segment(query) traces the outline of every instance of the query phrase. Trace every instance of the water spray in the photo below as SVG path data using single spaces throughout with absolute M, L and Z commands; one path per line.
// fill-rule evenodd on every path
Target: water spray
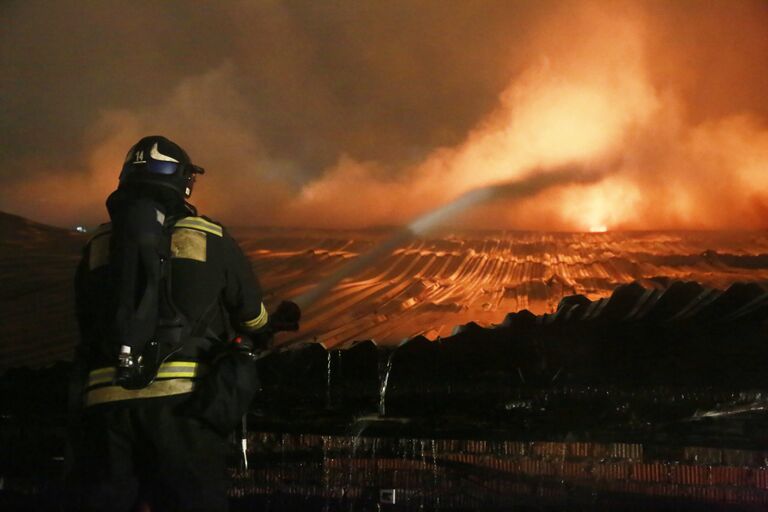
M 559 186 L 593 183 L 602 179 L 612 169 L 617 168 L 617 164 L 613 161 L 611 165 L 593 166 L 587 171 L 583 165 L 571 165 L 559 167 L 545 171 L 538 169 L 521 179 L 494 184 L 478 188 L 465 193 L 448 203 L 419 217 L 365 253 L 338 269 L 307 292 L 292 299 L 302 309 L 307 309 L 346 278 L 366 268 L 387 255 L 407 241 L 427 233 L 467 210 L 481 203 L 501 199 L 517 201 L 534 196 L 547 189 Z M 283 350 L 305 340 L 298 339 L 278 346 L 264 353 L 260 357 L 266 356 L 274 351 Z
M 419 217 L 373 248 L 334 272 L 319 283 L 311 290 L 293 299 L 302 309 L 306 309 L 326 294 L 344 279 L 366 268 L 381 258 L 386 256 L 399 246 L 415 237 L 425 234 L 461 213 L 481 203 L 498 199 L 521 200 L 535 195 L 548 188 L 564 185 L 589 183 L 597 181 L 603 177 L 604 173 L 592 171 L 588 172 L 580 168 L 569 166 L 546 172 L 535 172 L 523 179 L 495 184 L 475 189 L 465 193 L 452 201 Z

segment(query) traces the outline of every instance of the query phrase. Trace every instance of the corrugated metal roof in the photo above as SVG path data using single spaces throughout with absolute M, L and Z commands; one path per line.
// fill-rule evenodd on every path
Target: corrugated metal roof
M 35 223 L 16 216 L 0 213 L 0 324 L 0 369 L 24 365 L 41 366 L 70 357 L 77 335 L 74 311 L 73 282 L 75 269 L 86 235 Z
M 676 312 L 682 316 L 709 315 L 736 291 L 719 300 L 720 292 L 736 282 L 748 280 L 763 285 L 768 282 L 768 234 L 761 232 L 598 233 L 469 232 L 448 234 L 409 242 L 375 265 L 351 276 L 305 313 L 301 331 L 281 339 L 321 340 L 328 348 L 364 339 L 373 339 L 382 344 L 394 344 L 422 333 L 428 339 L 449 336 L 456 326 L 477 322 L 478 327 L 504 323 L 505 314 L 526 308 L 538 314 L 551 313 L 544 321 L 549 322 L 619 313 L 639 318 L 661 308 L 673 294 L 661 293 L 679 279 L 698 282 L 703 286 L 689 310 Z M 0 214 L 0 354 L 0 368 L 44 365 L 69 357 L 77 338 L 73 307 L 72 278 L 85 235 L 37 224 L 12 215 Z M 252 261 L 266 291 L 268 305 L 298 295 L 377 242 L 382 233 L 375 231 L 240 230 L 235 233 Z M 601 301 L 620 285 L 636 281 L 651 292 L 640 294 L 628 309 L 617 312 L 611 302 Z M 737 317 L 761 306 L 759 295 L 741 305 L 744 311 L 728 310 Z M 557 306 L 565 296 L 583 294 L 584 308 L 575 302 L 558 311 Z

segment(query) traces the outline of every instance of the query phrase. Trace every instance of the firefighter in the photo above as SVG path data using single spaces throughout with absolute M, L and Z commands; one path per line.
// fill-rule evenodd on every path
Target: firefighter
M 119 177 L 119 185 L 106 201 L 111 222 L 100 226 L 86 244 L 75 278 L 76 306 L 81 338 L 77 351 L 74 378 L 78 427 L 75 470 L 79 487 L 77 507 L 84 510 L 130 511 L 139 503 L 149 503 L 151 510 L 218 511 L 227 509 L 225 459 L 229 449 L 228 438 L 259 386 L 252 355 L 271 341 L 272 331 L 258 280 L 239 246 L 222 225 L 199 214 L 188 201 L 197 176 L 205 171 L 192 163 L 185 150 L 163 136 L 142 137 L 128 152 Z

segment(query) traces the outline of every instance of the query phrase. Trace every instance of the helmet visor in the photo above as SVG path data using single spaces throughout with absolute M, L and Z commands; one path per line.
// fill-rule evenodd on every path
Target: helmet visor
M 174 175 L 183 165 L 179 163 L 153 160 L 149 160 L 139 164 L 132 162 L 125 163 L 122 169 L 119 180 L 122 182 L 124 180 L 135 173 L 144 172 L 157 175 L 170 176 Z
M 155 160 L 149 160 L 144 163 L 138 164 L 129 162 L 124 165 L 123 170 L 124 173 L 129 173 L 142 170 L 154 174 L 165 175 L 167 176 L 175 174 L 182 166 L 180 163 Z

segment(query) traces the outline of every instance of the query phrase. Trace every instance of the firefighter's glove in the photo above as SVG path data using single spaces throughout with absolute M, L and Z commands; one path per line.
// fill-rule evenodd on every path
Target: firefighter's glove
M 286 331 L 297 331 L 299 328 L 299 324 L 301 317 L 301 311 L 299 306 L 295 303 L 291 301 L 282 301 L 275 311 L 269 316 L 269 327 L 273 332 Z
M 240 353 L 248 355 L 254 353 L 255 343 L 253 337 L 245 334 L 240 334 L 231 341 L 230 346 L 230 350 Z
M 273 338 L 273 332 L 267 328 L 262 328 L 260 330 L 246 334 L 242 333 L 237 335 L 230 344 L 230 351 L 235 351 L 241 354 L 249 356 L 255 360 L 259 358 L 258 356 L 270 348 Z

